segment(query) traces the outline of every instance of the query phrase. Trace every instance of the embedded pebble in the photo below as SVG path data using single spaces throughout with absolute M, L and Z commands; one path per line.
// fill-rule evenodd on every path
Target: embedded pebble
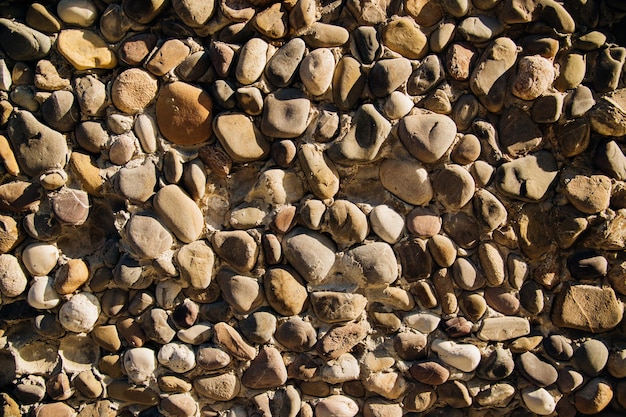
M 626 247 L 625 122 L 623 6 L 619 1 L 439 0 L 317 2 L 305 0 L 271 4 L 265 1 L 137 0 L 133 1 L 55 0 L 44 3 L 5 4 L 0 22 L 0 129 L 0 157 L 4 176 L 0 185 L 0 262 L 2 336 L 0 386 L 10 388 L 0 402 L 10 415 L 244 415 L 252 411 L 265 415 L 398 417 L 403 414 L 558 415 L 618 413 L 626 404 L 624 353 L 615 343 L 622 328 L 626 274 L 620 252 Z

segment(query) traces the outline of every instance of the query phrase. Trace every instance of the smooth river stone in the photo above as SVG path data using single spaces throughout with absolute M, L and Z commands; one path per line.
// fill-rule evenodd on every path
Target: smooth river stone
M 401 237 L 404 229 L 405 223 L 404 217 L 392 208 L 386 205 L 378 205 L 369 213 L 369 219 L 372 229 L 381 239 L 390 244 L 396 243 Z
M 387 159 L 381 163 L 379 173 L 381 182 L 385 189 L 407 203 L 420 206 L 425 205 L 433 198 L 434 193 L 428 173 L 424 166 L 418 161 L 406 159 Z
M 293 316 L 301 313 L 307 304 L 308 296 L 306 288 L 301 278 L 293 271 L 289 269 L 280 267 L 269 268 L 265 274 L 263 282 L 265 290 L 265 295 L 269 305 L 280 314 L 287 316 Z
M 160 219 L 176 236 L 180 240 L 187 243 L 197 240 L 204 228 L 204 219 L 201 211 L 194 201 L 177 185 L 171 184 L 160 189 L 156 194 L 153 200 L 154 208 Z M 181 212 L 185 213 L 185 216 L 180 216 Z
M 500 342 L 524 336 L 530 333 L 530 325 L 527 319 L 519 317 L 496 317 L 492 318 L 487 318 L 483 320 L 483 324 L 477 334 L 480 339 Z
M 280 88 L 287 87 L 293 80 L 297 73 L 296 71 L 303 58 L 306 46 L 304 41 L 300 38 L 294 38 L 281 46 L 272 57 L 267 64 L 264 71 L 265 77 L 274 85 Z
M 240 162 L 244 163 L 262 159 L 266 157 L 270 150 L 270 144 L 263 134 L 255 125 L 250 117 L 242 113 L 221 113 L 214 119 L 214 130 L 220 142 L 230 157 L 236 162 Z
M 310 106 L 310 102 L 300 90 L 288 88 L 267 95 L 264 101 L 263 114 L 261 121 L 261 130 L 265 135 L 276 138 L 294 138 L 299 136 L 307 129 Z
M 179 145 L 194 145 L 208 140 L 212 133 L 213 103 L 209 94 L 200 88 L 181 82 L 173 82 L 162 87 L 156 103 L 156 114 L 159 131 L 170 141 Z
M 260 38 L 252 38 L 242 46 L 235 71 L 235 76 L 238 82 L 244 85 L 248 85 L 254 83 L 262 74 L 267 62 L 267 57 L 268 43 Z
M 433 163 L 440 159 L 446 152 L 454 140 L 457 132 L 455 122 L 447 116 L 435 114 L 419 114 L 405 117 L 400 121 L 398 131 L 400 139 L 410 153 L 419 160 L 425 163 Z
M 230 373 L 206 376 L 198 376 L 193 382 L 193 386 L 198 395 L 216 401 L 230 401 L 238 395 L 241 388 L 241 385 L 238 377 Z
M 11 298 L 16 297 L 25 291 L 28 281 L 17 258 L 10 254 L 2 254 L 0 257 L 0 292 L 2 296 Z
M 338 108 L 343 111 L 349 110 L 354 107 L 359 99 L 364 88 L 367 80 L 366 76 L 362 73 L 361 65 L 357 60 L 349 56 L 343 56 L 338 62 L 333 75 L 332 85 L 333 97 L 333 101 Z
M 505 37 L 501 37 L 492 42 L 484 51 L 474 69 L 470 77 L 470 87 L 473 93 L 479 98 L 494 94 L 493 88 L 498 88 L 498 80 L 502 78 L 507 71 L 515 64 L 517 56 L 517 45 L 510 39 Z
M 131 218 L 127 223 L 125 229 L 127 238 L 134 252 L 141 258 L 154 259 L 170 248 L 173 242 L 170 232 L 155 218 L 149 215 L 135 214 Z
M 45 57 L 50 50 L 51 46 L 50 38 L 44 34 L 25 25 L 5 18 L 0 18 L 0 44 L 9 57 L 17 61 L 26 61 L 37 60 Z
M 353 281 L 360 284 L 373 285 L 387 285 L 393 283 L 398 276 L 397 262 L 393 250 L 390 245 L 383 242 L 370 242 L 351 249 L 345 252 L 341 260 L 342 272 Z
M 529 202 L 536 202 L 544 199 L 548 191 L 552 186 L 558 174 L 558 168 L 553 156 L 549 152 L 541 151 L 534 154 L 519 158 L 501 165 L 496 172 L 495 184 L 499 191 L 506 196 Z
M 213 275 L 213 268 L 215 256 L 212 249 L 204 241 L 198 240 L 181 247 L 177 253 L 176 257 L 181 277 L 186 280 L 190 284 L 192 288 L 201 289 L 207 288 L 211 282 Z
M 300 78 L 309 93 L 315 96 L 323 95 L 331 85 L 335 66 L 335 59 L 331 50 L 326 48 L 320 48 L 313 51 L 302 59 L 299 69 Z
M 459 344 L 453 341 L 449 341 L 437 339 L 432 342 L 431 349 L 438 354 L 439 358 L 447 364 L 456 368 L 464 372 L 472 372 L 479 365 L 481 358 L 480 350 L 476 346 L 469 344 Z
M 474 194 L 475 188 L 475 183 L 473 178 L 469 172 L 461 166 L 454 164 L 450 164 L 435 173 L 432 177 L 432 186 L 434 190 L 436 199 L 444 206 L 446 210 L 452 212 L 457 211 L 470 202 Z
M 284 256 L 299 274 L 308 282 L 314 284 L 321 283 L 328 275 L 332 269 L 335 263 L 335 257 L 336 247 L 333 241 L 326 236 L 300 227 L 294 229 L 286 235 L 283 241 L 283 248 Z
M 334 142 L 330 149 L 328 150 L 329 156 L 335 162 L 348 165 L 356 163 L 370 162 L 376 159 L 382 146 L 388 137 L 391 130 L 391 125 L 376 109 L 373 104 L 365 104 L 358 108 L 351 122 L 350 130 L 342 137 Z

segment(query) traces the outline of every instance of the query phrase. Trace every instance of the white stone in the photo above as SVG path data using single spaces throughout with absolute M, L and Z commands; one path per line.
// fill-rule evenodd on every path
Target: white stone
M 60 19 L 65 23 L 77 25 L 83 27 L 89 27 L 95 22 L 98 16 L 98 11 L 96 6 L 92 0 L 60 0 L 57 6 L 57 13 Z
M 476 369 L 481 359 L 481 355 L 480 351 L 476 346 L 469 344 L 461 344 L 451 341 L 437 339 L 432 342 L 432 350 L 438 354 L 441 360 L 442 360 L 447 364 L 456 368 L 464 372 L 471 372 Z
M 348 397 L 341 395 L 332 395 L 323 399 L 315 406 L 315 417 L 353 417 L 359 412 L 359 408 L 355 401 Z
M 57 306 L 60 302 L 60 297 L 54 288 L 54 279 L 46 276 L 35 277 L 32 282 L 27 297 L 27 301 L 30 306 L 36 309 L 45 310 L 51 309 Z
M 530 388 L 522 391 L 522 397 L 525 404 L 530 411 L 540 415 L 549 415 L 556 409 L 556 402 L 553 396 L 544 388 Z
M 141 347 L 139 348 L 132 348 L 126 351 L 123 360 L 124 369 L 130 382 L 141 385 L 146 385 L 154 379 L 154 372 L 157 366 L 157 362 L 154 351 L 148 348 Z
M 372 229 L 381 239 L 390 244 L 396 243 L 402 236 L 405 224 L 404 221 L 404 217 L 387 205 L 378 205 L 372 209 L 369 215 L 369 219 L 371 224 Z
M 11 73 L 8 68 L 4 59 L 0 57 L 0 90 L 5 91 L 10 91 L 11 86 L 12 84 L 12 80 Z
M 25 248 L 22 253 L 22 262 L 32 276 L 46 276 L 57 264 L 59 256 L 58 250 L 56 246 L 44 243 L 33 243 Z
M 142 150 L 146 153 L 154 153 L 157 149 L 158 128 L 154 119 L 148 115 L 144 114 L 141 114 L 136 117 L 134 128 L 135 135 L 138 137 Z
M 260 38 L 251 38 L 240 50 L 240 55 L 237 64 L 235 74 L 237 81 L 244 85 L 248 85 L 254 83 L 262 74 L 266 64 L 267 60 L 268 43 Z
M 184 373 L 194 368 L 196 364 L 194 351 L 187 345 L 179 343 L 169 343 L 162 346 L 158 353 L 158 362 L 162 365 L 178 373 Z
M 333 54 L 329 48 L 319 48 L 314 50 L 303 59 L 300 65 L 299 72 L 301 80 L 309 93 L 315 96 L 323 95 L 330 86 L 334 74 L 335 62 Z
M 396 120 L 401 118 L 408 114 L 414 106 L 413 101 L 411 97 L 399 91 L 394 91 L 387 97 L 384 103 L 382 108 L 384 115 L 388 118 L 392 120 Z
M 334 384 L 341 383 L 347 381 L 359 379 L 360 371 L 359 361 L 350 353 L 345 353 L 338 358 L 327 362 L 321 370 L 322 380 L 329 383 Z
M 411 313 L 406 315 L 403 320 L 406 325 L 424 334 L 428 334 L 436 330 L 442 318 L 434 314 L 425 312 L 417 312 L 415 313 Z
M 97 321 L 101 310 L 100 303 L 97 297 L 90 293 L 83 292 L 72 296 L 69 301 L 62 305 L 59 310 L 58 317 L 60 324 L 67 330 L 78 333 L 90 331 Z

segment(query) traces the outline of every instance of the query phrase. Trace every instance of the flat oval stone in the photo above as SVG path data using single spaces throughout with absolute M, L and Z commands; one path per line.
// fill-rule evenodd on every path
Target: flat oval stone
M 462 289 L 468 291 L 474 291 L 483 287 L 486 283 L 486 279 L 484 275 L 474 264 L 469 258 L 459 257 L 453 262 L 452 268 L 453 276 L 456 284 Z
M 492 42 L 484 51 L 475 67 L 470 77 L 470 86 L 473 93 L 480 98 L 488 95 L 492 93 L 492 89 L 497 86 L 497 81 L 515 64 L 517 56 L 517 45 L 510 39 L 505 37 L 501 37 Z
M 250 272 L 256 263 L 259 249 L 257 243 L 251 235 L 244 231 L 221 231 L 214 234 L 212 239 L 213 248 L 218 256 L 228 263 L 233 268 L 242 272 Z
M 335 245 L 327 236 L 299 227 L 294 229 L 286 235 L 283 241 L 283 251 L 286 258 L 289 262 L 307 282 L 318 283 L 324 280 L 329 273 L 335 262 Z
M 480 15 L 467 17 L 458 25 L 457 30 L 460 35 L 467 41 L 478 44 L 489 41 L 501 33 L 504 29 L 502 25 L 498 19 L 492 16 L 481 14 Z
M 297 72 L 296 71 L 304 56 L 306 46 L 304 41 L 300 38 L 293 38 L 278 49 L 268 62 L 265 68 L 264 73 L 268 80 L 274 85 L 280 88 L 288 86 L 293 80 Z
M 481 327 L 477 335 L 481 340 L 498 341 L 504 341 L 521 337 L 528 335 L 530 332 L 530 324 L 527 319 L 519 317 L 494 317 L 492 318 L 485 318 Z
M 348 30 L 340 26 L 316 21 L 312 23 L 308 30 L 302 36 L 307 45 L 311 48 L 327 48 L 340 46 L 346 43 L 349 39 L 349 34 Z
M 315 417 L 331 416 L 342 417 L 353 417 L 358 413 L 359 409 L 358 405 L 349 397 L 341 395 L 332 395 L 321 400 L 315 407 Z
M 390 192 L 408 203 L 415 205 L 426 205 L 432 199 L 434 195 L 428 172 L 420 162 L 402 159 L 387 159 L 380 165 L 380 180 L 384 187 Z
M 17 61 L 24 61 L 37 60 L 45 57 L 50 50 L 51 44 L 50 39 L 44 34 L 21 23 L 4 18 L 0 19 L 0 44 L 5 52 L 13 59 Z
M 382 239 L 386 242 L 392 244 L 398 241 L 402 235 L 404 228 L 404 217 L 387 205 L 378 205 L 369 213 L 369 220 L 373 231 Z
M 318 48 L 313 51 L 302 59 L 299 69 L 300 78 L 309 93 L 315 96 L 323 95 L 331 85 L 335 66 L 335 59 L 330 49 L 326 48 Z
M 8 298 L 16 297 L 24 292 L 28 283 L 26 276 L 16 257 L 10 254 L 2 254 L 0 257 L 0 293 L 5 297 L 10 297 Z
M 55 276 L 55 290 L 60 294 L 70 294 L 77 290 L 89 280 L 89 270 L 87 265 L 82 259 L 71 259 L 59 267 Z
M 149 215 L 134 214 L 126 225 L 126 235 L 135 253 L 142 258 L 154 259 L 170 248 L 173 242 L 170 232 L 155 218 Z
M 192 288 L 203 289 L 207 288 L 211 282 L 213 276 L 214 256 L 213 250 L 204 241 L 198 240 L 181 247 L 175 256 L 178 263 L 180 274 L 182 278 L 189 282 Z
M 235 76 L 238 82 L 244 85 L 248 85 L 254 83 L 262 74 L 267 62 L 267 56 L 268 44 L 260 38 L 253 38 L 244 44 L 240 51 L 239 57 L 235 71 Z
M 291 351 L 300 352 L 308 351 L 313 348 L 317 340 L 317 334 L 310 322 L 306 322 L 298 316 L 293 316 L 278 325 L 275 335 L 277 341 Z
M 212 133 L 213 103 L 208 93 L 197 87 L 181 82 L 173 82 L 162 87 L 156 103 L 156 113 L 158 126 L 162 134 L 173 143 L 181 145 L 194 145 L 208 140 Z
M 436 362 L 432 361 L 425 362 L 418 362 L 412 365 L 410 369 L 411 376 L 421 383 L 432 385 L 441 385 L 447 381 L 450 373 L 449 373 L 448 369 Z
M 204 228 L 204 219 L 202 213 L 194 201 L 183 192 L 181 188 L 176 185 L 172 184 L 160 189 L 155 196 L 153 202 L 155 210 L 161 221 L 175 234 L 177 238 L 186 243 L 197 240 Z M 187 215 L 183 217 L 178 216 L 180 212 L 185 212 Z
M 584 342 L 576 350 L 573 357 L 579 369 L 586 375 L 590 377 L 597 377 L 603 370 L 607 363 L 609 355 L 609 351 L 606 345 L 601 341 L 592 339 Z
M 264 101 L 263 112 L 261 123 L 261 129 L 264 134 L 271 137 L 280 138 L 294 138 L 299 136 L 304 132 L 308 125 L 308 121 L 310 106 L 310 102 L 302 92 L 298 90 L 289 88 L 278 91 L 267 96 Z
M 518 361 L 517 361 L 519 370 L 535 384 L 541 387 L 545 387 L 552 384 L 557 381 L 558 375 L 557 370 L 547 362 L 540 359 L 534 354 L 530 352 L 525 352 L 519 356 Z
M 440 159 L 448 149 L 454 140 L 456 135 L 456 125 L 449 117 L 441 115 L 431 114 L 422 114 L 404 117 L 400 122 L 398 131 L 400 138 L 407 149 L 415 158 L 425 163 L 432 163 Z
M 365 86 L 367 79 L 362 72 L 360 63 L 355 59 L 349 56 L 343 56 L 338 62 L 335 68 L 332 81 L 333 99 L 334 104 L 341 110 L 346 111 L 355 106 Z
M 247 115 L 239 113 L 221 113 L 214 119 L 214 130 L 220 142 L 230 157 L 237 162 L 249 162 L 265 158 L 268 154 L 270 150 L 270 143 Z
M 441 170 L 436 172 L 433 177 L 432 184 L 437 200 L 449 211 L 456 211 L 463 207 L 471 200 L 475 190 L 475 183 L 473 178 L 470 173 L 459 165 L 452 164 L 446 166 Z
M 369 230 L 366 216 L 355 204 L 345 200 L 336 200 L 325 212 L 324 225 L 321 230 L 328 232 L 336 243 L 341 247 L 348 247 L 361 242 L 365 239 Z
M 353 281 L 360 284 L 365 283 L 371 285 L 377 285 L 390 284 L 394 282 L 398 276 L 397 263 L 391 246 L 383 242 L 372 242 L 358 246 L 345 252 L 341 260 L 342 272 Z
M 432 350 L 438 354 L 439 358 L 447 364 L 456 368 L 464 372 L 471 372 L 477 367 L 481 359 L 481 355 L 479 350 L 476 346 L 469 344 L 459 344 L 455 342 L 437 339 L 432 342 Z
M 216 280 L 222 292 L 222 296 L 235 312 L 241 314 L 248 314 L 258 307 L 262 301 L 262 292 L 258 281 L 251 277 L 239 275 L 224 269 L 217 274 Z
M 385 97 L 405 82 L 412 73 L 412 68 L 409 60 L 404 58 L 396 58 L 392 59 L 384 59 L 376 62 L 368 74 L 368 82 L 370 87 L 370 91 L 377 97 Z

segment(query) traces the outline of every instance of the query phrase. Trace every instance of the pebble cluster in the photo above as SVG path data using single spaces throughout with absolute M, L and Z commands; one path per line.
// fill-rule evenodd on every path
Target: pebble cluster
M 626 68 L 626 3 L 621 0 L 100 0 L 51 0 L 38 3 L 18 1 L 0 4 L 0 404 L 2 416 L 351 417 L 624 415 L 626 408 L 626 345 L 623 301 L 626 296 Z

